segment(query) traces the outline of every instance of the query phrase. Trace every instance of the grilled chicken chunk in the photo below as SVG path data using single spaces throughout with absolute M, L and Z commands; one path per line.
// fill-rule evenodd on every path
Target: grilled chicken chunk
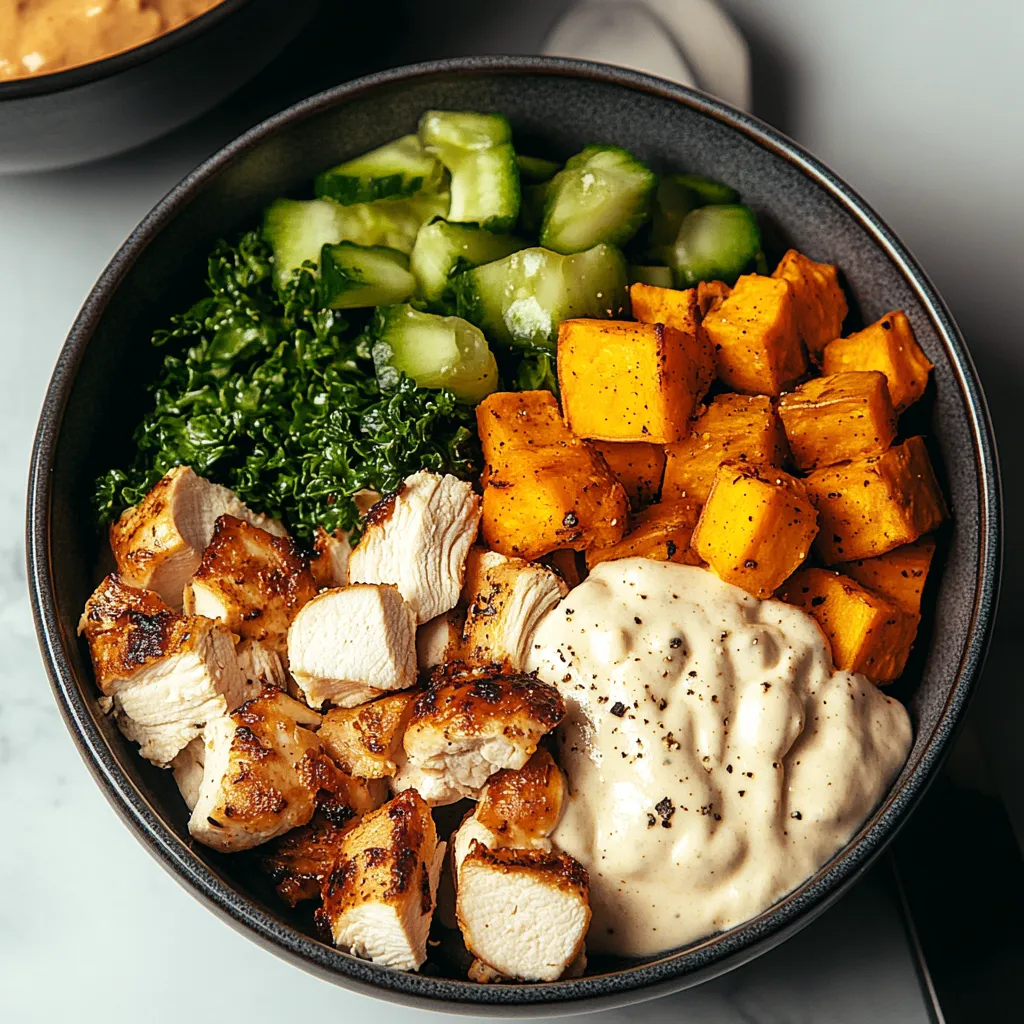
M 323 888 L 323 917 L 329 925 L 335 946 L 359 956 L 398 969 L 415 970 L 426 960 L 426 945 L 445 845 L 439 842 L 429 808 L 416 792 L 406 791 L 364 818 L 342 838 L 340 855 Z
M 199 567 L 203 552 L 213 537 L 215 523 L 221 515 L 228 514 L 276 535 L 285 536 L 286 532 L 279 522 L 253 512 L 230 490 L 198 476 L 188 466 L 180 466 L 168 472 L 139 504 L 125 511 L 110 529 L 110 542 L 120 577 L 128 585 L 155 591 L 172 609 L 181 610 L 184 585 Z
M 458 866 L 456 912 L 467 949 L 479 960 L 503 976 L 526 981 L 556 981 L 582 952 L 591 914 L 589 903 L 589 878 L 584 867 L 567 854 L 537 849 L 489 848 L 475 837 Z
M 318 527 L 314 540 L 314 553 L 310 560 L 310 569 L 318 587 L 322 589 L 342 588 L 348 584 L 348 566 L 351 553 L 351 547 L 347 533 L 340 530 L 329 535 L 322 527 Z
M 564 715 L 564 702 L 556 689 L 529 676 L 497 676 L 463 673 L 451 676 L 440 675 L 415 701 L 410 722 L 402 742 L 409 766 L 428 778 L 434 777 L 439 787 L 466 797 L 475 797 L 491 775 L 503 768 L 521 769 L 533 754 L 541 737 L 559 723 Z M 409 778 L 401 771 L 396 782 Z
M 304 606 L 293 621 L 288 634 L 288 654 L 291 672 L 311 706 L 320 707 L 327 701 L 341 707 L 353 707 L 366 702 L 386 691 L 406 689 L 416 683 L 415 619 L 411 609 L 395 586 L 363 584 L 324 592 Z
M 287 630 L 300 608 L 317 595 L 317 586 L 309 569 L 290 538 L 275 535 L 230 515 L 221 515 L 216 521 L 212 538 L 202 555 L 199 567 L 184 587 L 184 611 L 220 621 L 243 640 L 260 643 L 279 656 L 286 656 Z
M 341 769 L 351 775 L 367 779 L 385 778 L 395 775 L 398 769 L 393 757 L 401 747 L 403 733 L 410 716 L 415 695 L 409 691 L 385 696 L 356 708 L 334 708 L 325 715 L 319 733 L 319 737 L 328 753 Z
M 347 796 L 347 779 L 324 752 L 314 730 L 320 724 L 320 715 L 276 689 L 267 689 L 231 714 L 210 723 L 205 730 L 204 778 L 188 825 L 192 837 L 224 853 L 252 848 L 312 819 L 320 793 L 333 794 L 338 791 Z
M 383 583 L 396 585 L 414 612 L 417 624 L 425 623 L 456 606 L 463 583 L 466 557 L 476 536 L 480 518 L 480 500 L 469 484 L 449 475 L 441 476 L 424 471 L 409 476 L 398 489 L 381 500 L 367 514 L 364 533 L 349 562 L 349 579 L 355 583 Z
M 558 603 L 568 592 L 568 587 L 559 575 L 541 564 L 474 547 L 468 557 L 462 599 L 467 611 L 461 639 L 462 659 L 472 665 L 499 664 L 507 672 L 521 671 L 525 663 L 532 637 L 540 618 Z
M 99 689 L 113 700 L 114 717 L 126 737 L 140 744 L 142 755 L 158 765 L 166 765 L 198 735 L 207 723 L 233 710 L 250 695 L 250 689 L 237 661 L 234 636 L 222 625 L 204 617 L 178 615 L 154 593 L 127 586 L 115 573 L 107 576 L 88 600 L 78 629 L 88 641 Z
M 475 813 L 477 821 L 500 839 L 500 845 L 517 848 L 528 848 L 548 838 L 555 829 L 561 816 L 566 789 L 564 777 L 548 751 L 542 747 L 537 749 L 525 766 L 518 770 L 502 769 L 490 778 L 480 798 Z

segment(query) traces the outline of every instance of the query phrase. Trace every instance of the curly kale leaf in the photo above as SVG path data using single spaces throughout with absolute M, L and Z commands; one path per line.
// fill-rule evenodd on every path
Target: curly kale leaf
M 405 376 L 385 393 L 378 387 L 366 338 L 339 313 L 321 305 L 314 268 L 309 264 L 280 291 L 273 286 L 270 253 L 257 233 L 248 233 L 233 247 L 221 242 L 208 261 L 207 295 L 153 336 L 153 344 L 168 349 L 161 372 L 150 390 L 152 405 L 133 435 L 137 455 L 128 467 L 111 469 L 97 480 L 94 501 L 99 523 L 108 523 L 141 498 L 170 469 L 180 464 L 231 488 L 253 509 L 282 519 L 294 535 L 309 544 L 316 527 L 354 529 L 359 515 L 351 496 L 362 489 L 390 491 L 408 474 L 422 468 L 471 477 L 481 464 L 473 411 L 447 391 L 419 389 Z

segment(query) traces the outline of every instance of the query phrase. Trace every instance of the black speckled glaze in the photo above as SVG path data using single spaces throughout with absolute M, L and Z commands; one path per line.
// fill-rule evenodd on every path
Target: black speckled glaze
M 190 175 L 155 208 L 114 258 L 85 304 L 61 354 L 45 402 L 35 443 L 28 500 L 28 567 L 39 638 L 59 705 L 87 763 L 126 823 L 180 881 L 255 940 L 319 975 L 357 991 L 427 1008 L 479 1015 L 525 1016 L 582 1011 L 627 1004 L 697 984 L 757 956 L 789 936 L 835 900 L 873 861 L 914 806 L 948 750 L 984 657 L 994 613 L 1000 560 L 1000 498 L 995 446 L 980 384 L 956 326 L 922 270 L 878 217 L 840 180 L 797 146 L 760 122 L 696 92 L 625 70 L 550 58 L 471 58 L 427 64 L 374 75 L 307 100 L 250 131 Z M 74 634 L 80 610 L 93 585 L 100 543 L 89 527 L 88 496 L 93 475 L 124 452 L 142 400 L 124 401 L 125 392 L 139 392 L 155 366 L 146 339 L 170 312 L 185 307 L 200 285 L 204 256 L 217 238 L 254 223 L 267 201 L 280 194 L 306 195 L 313 172 L 413 129 L 420 112 L 429 107 L 500 110 L 509 116 L 523 148 L 564 157 L 589 141 L 615 141 L 659 167 L 682 167 L 730 182 L 790 242 L 813 257 L 837 263 L 865 323 L 903 307 L 935 368 L 932 400 L 919 412 L 944 470 L 955 519 L 945 538 L 944 567 L 931 595 L 933 628 L 905 692 L 917 734 L 908 762 L 885 801 L 844 850 L 811 879 L 756 919 L 685 949 L 576 980 L 522 986 L 481 986 L 437 977 L 401 973 L 356 960 L 325 945 L 236 862 L 189 843 L 185 809 L 168 775 L 144 763 L 98 710 L 87 655 Z

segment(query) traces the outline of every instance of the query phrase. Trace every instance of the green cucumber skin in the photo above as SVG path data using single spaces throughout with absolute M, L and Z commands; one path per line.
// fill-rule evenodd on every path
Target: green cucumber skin
M 756 260 L 761 251 L 761 238 L 756 216 L 750 208 L 741 204 L 703 206 L 693 211 L 684 218 L 676 240 L 665 252 L 666 261 L 672 268 L 675 287 L 685 289 L 707 280 L 721 280 L 731 285 Z
M 417 135 L 407 135 L 321 173 L 315 178 L 314 189 L 317 198 L 328 198 L 344 205 L 375 201 L 380 199 L 409 197 L 420 191 L 437 191 L 442 182 L 443 170 L 439 161 L 425 150 Z
M 625 258 L 616 247 L 600 245 L 579 254 L 563 255 L 541 248 L 526 249 L 459 275 L 454 279 L 457 314 L 480 327 L 489 341 L 517 348 L 553 352 L 557 343 L 558 328 L 562 320 L 579 317 L 613 318 L 628 309 L 628 278 Z
M 498 365 L 482 332 L 475 326 L 459 317 L 438 315 L 417 310 L 406 303 L 377 307 L 370 332 L 373 339 L 372 356 L 379 385 L 384 390 L 397 386 L 402 374 L 413 378 L 418 387 L 448 389 L 461 401 L 474 405 L 498 388 Z M 436 345 L 433 353 L 426 348 L 432 341 Z
M 393 199 L 343 206 L 325 199 L 303 200 L 279 199 L 270 204 L 264 215 L 263 235 L 274 251 L 275 281 L 280 288 L 306 261 L 317 265 L 323 245 L 347 241 L 364 246 L 384 246 L 408 254 L 412 249 L 419 228 L 424 221 L 447 214 L 450 199 L 447 193 L 422 194 L 406 199 Z
M 472 150 L 462 153 L 452 152 L 441 157 L 451 175 L 451 202 L 449 217 L 453 222 L 474 223 L 492 232 L 510 231 L 518 219 L 521 197 L 519 176 L 512 144 L 506 143 L 483 150 Z M 482 184 L 491 186 L 481 189 Z
M 428 110 L 421 116 L 418 127 L 419 138 L 425 146 L 441 148 L 451 147 L 466 150 L 479 150 L 512 142 L 511 125 L 504 115 L 464 111 Z
M 440 219 L 421 226 L 410 257 L 410 266 L 417 280 L 419 296 L 426 301 L 433 312 L 449 312 L 453 309 L 452 292 L 452 278 L 462 272 L 504 257 L 526 246 L 526 242 L 513 236 L 497 234 L 472 224 L 457 224 Z
M 542 158 L 525 155 L 520 153 L 517 158 L 521 181 L 532 183 L 543 183 L 552 179 L 562 169 L 562 164 Z
M 361 308 L 403 302 L 413 294 L 417 282 L 409 270 L 409 258 L 399 251 L 383 247 L 362 247 L 349 242 L 324 245 L 320 260 L 320 288 L 322 300 L 326 306 L 336 309 Z
M 567 161 L 565 167 L 550 182 L 539 237 L 542 247 L 565 254 L 583 251 L 602 243 L 623 247 L 648 220 L 658 180 L 657 176 L 627 150 L 613 146 L 588 146 Z M 609 208 L 620 207 L 616 215 Z M 587 220 L 592 222 L 587 230 Z

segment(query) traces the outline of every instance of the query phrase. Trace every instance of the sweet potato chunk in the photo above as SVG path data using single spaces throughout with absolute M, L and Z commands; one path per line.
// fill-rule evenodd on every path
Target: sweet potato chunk
M 700 514 L 700 503 L 691 499 L 682 500 L 651 505 L 635 517 L 633 528 L 621 541 L 608 547 L 588 549 L 586 556 L 588 569 L 599 562 L 632 557 L 641 557 L 698 566 L 702 562 L 690 546 L 693 531 Z
M 758 275 L 740 276 L 731 293 L 716 310 L 704 318 L 704 327 L 715 349 L 718 377 L 729 387 L 738 391 L 755 394 L 779 395 L 785 385 L 804 374 L 806 361 L 796 328 L 792 288 L 787 281 Z
M 650 324 L 660 323 L 682 332 L 691 341 L 687 348 L 693 358 L 697 399 L 702 398 L 716 377 L 716 368 L 713 348 L 702 324 L 704 312 L 700 304 L 698 288 L 680 290 L 653 286 L 638 282 L 630 287 L 631 306 L 634 319 Z M 728 287 L 717 281 L 724 288 L 728 291 Z
M 780 594 L 782 600 L 802 608 L 816 620 L 830 643 L 835 668 L 861 673 L 878 683 L 892 681 L 902 673 L 916 635 L 919 616 L 905 610 L 886 598 L 865 588 L 854 580 L 830 570 L 811 568 L 796 573 L 788 580 Z
M 840 337 L 842 324 L 848 310 L 846 299 L 837 279 L 836 266 L 816 262 L 790 248 L 785 254 L 771 277 L 788 281 L 793 291 L 794 311 L 797 333 L 813 357 L 820 361 L 821 354 L 828 343 Z
M 854 371 L 813 378 L 780 399 L 778 409 L 795 463 L 803 471 L 884 452 L 896 436 L 896 420 L 884 374 L 877 371 Z
M 836 339 L 826 346 L 823 358 L 823 371 L 827 374 L 856 370 L 876 370 L 885 374 L 894 408 L 898 414 L 921 398 L 925 390 L 932 365 L 916 341 L 908 319 L 901 310 L 888 314 L 870 326 L 845 338 Z
M 919 614 L 922 595 L 936 545 L 933 537 L 924 537 L 913 543 L 904 545 L 878 557 L 837 564 L 836 569 L 853 579 L 868 589 L 886 598 L 909 613 Z
M 690 437 L 683 441 L 666 447 L 666 465 L 661 497 L 663 501 L 692 498 L 702 502 L 706 499 L 719 466 L 727 461 L 753 465 L 781 466 L 787 448 L 782 427 L 769 398 L 762 396 L 748 396 L 729 393 L 717 396 L 694 423 Z
M 923 534 L 936 528 L 946 516 L 946 508 L 922 438 L 914 437 L 880 455 L 814 471 L 803 481 L 819 513 L 820 532 L 815 543 L 818 554 L 828 564 L 878 556 L 916 540 Z
M 780 470 L 725 462 L 718 471 L 692 537 L 691 546 L 720 578 L 741 587 L 757 597 L 769 597 L 805 559 L 817 531 L 817 515 L 800 481 Z
M 577 562 L 577 553 L 570 549 L 560 549 L 550 553 L 542 558 L 542 562 L 555 571 L 563 580 L 570 589 L 577 587 L 582 580 L 581 570 Z
M 705 354 L 694 335 L 660 324 L 578 319 L 562 321 L 559 329 L 558 350 L 558 375 L 566 421 L 573 433 L 581 437 L 610 441 L 644 441 L 662 443 L 683 439 L 688 431 L 690 416 L 706 389 Z
M 661 446 L 644 442 L 595 442 L 594 446 L 603 456 L 612 472 L 625 489 L 633 509 L 639 509 L 655 501 L 660 490 L 666 459 L 665 450 Z
M 555 397 L 545 390 L 519 393 L 499 392 L 487 397 L 477 408 L 477 424 L 484 456 L 482 533 L 489 547 L 506 555 L 532 559 L 561 548 L 583 550 L 592 545 L 607 545 L 620 539 L 628 524 L 628 497 L 598 451 L 572 434 L 560 418 Z

